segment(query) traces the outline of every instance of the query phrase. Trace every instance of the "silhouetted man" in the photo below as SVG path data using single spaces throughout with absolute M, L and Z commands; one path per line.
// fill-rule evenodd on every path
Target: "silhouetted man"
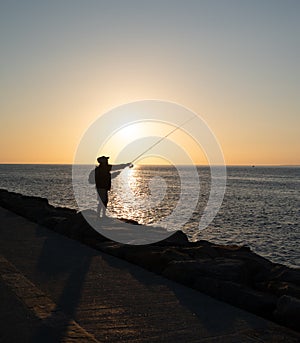
M 96 187 L 98 195 L 98 204 L 97 213 L 100 218 L 102 208 L 102 217 L 106 217 L 106 210 L 108 202 L 108 192 L 111 188 L 111 179 L 117 176 L 120 172 L 113 173 L 112 176 L 110 171 L 123 169 L 131 165 L 131 163 L 128 163 L 116 165 L 112 165 L 108 164 L 109 157 L 103 156 L 97 158 L 99 165 L 95 169 L 95 179 Z

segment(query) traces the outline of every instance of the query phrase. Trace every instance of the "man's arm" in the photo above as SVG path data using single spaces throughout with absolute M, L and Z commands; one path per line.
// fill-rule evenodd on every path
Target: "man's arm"
M 113 179 L 117 177 L 121 172 L 122 171 L 116 171 L 112 173 L 111 174 L 111 178 Z
M 124 164 L 112 165 L 112 166 L 111 170 L 114 171 L 123 169 L 130 166 L 132 164 L 130 163 L 126 163 Z

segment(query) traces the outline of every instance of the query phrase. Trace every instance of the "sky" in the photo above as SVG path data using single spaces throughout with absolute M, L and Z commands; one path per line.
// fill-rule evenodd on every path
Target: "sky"
M 31 1 L 0 0 L 0 114 L 0 163 L 73 163 L 75 152 L 83 134 L 98 117 L 115 107 L 131 102 L 146 99 L 158 99 L 177 103 L 192 110 L 204 119 L 218 140 L 227 165 L 300 165 L 300 67 L 300 1 L 296 0 L 206 0 L 168 1 L 164 0 L 112 1 L 73 0 Z

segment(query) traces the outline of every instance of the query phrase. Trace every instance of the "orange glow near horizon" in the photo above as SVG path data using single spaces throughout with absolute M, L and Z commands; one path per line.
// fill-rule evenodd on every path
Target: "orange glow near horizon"
M 188 133 L 183 130 L 179 129 L 166 138 L 162 139 L 165 136 L 173 130 L 174 130 L 174 126 L 161 122 L 150 122 L 135 123 L 122 128 L 117 132 L 111 136 L 109 140 L 101 147 L 100 147 L 97 155 L 105 155 L 110 156 L 111 163 L 119 163 L 129 161 L 137 157 L 144 152 L 146 153 L 138 159 L 137 164 L 158 164 L 158 160 L 162 164 L 168 164 L 167 160 L 171 161 L 175 164 L 188 164 L 203 165 L 208 164 L 206 157 L 201 148 L 193 138 Z M 126 160 L 119 161 L 118 156 L 120 152 L 120 147 L 125 147 L 130 145 L 132 143 L 138 146 L 133 152 L 124 155 Z M 153 137 L 153 141 L 151 143 L 143 142 L 143 138 L 151 136 Z M 183 153 L 180 158 L 176 158 L 178 153 L 178 149 L 184 151 L 187 155 L 185 158 Z M 156 145 L 148 151 L 147 151 L 152 145 Z M 173 150 L 170 143 L 173 143 Z
M 81 136 L 80 127 L 74 127 L 65 132 L 63 125 L 55 130 L 53 135 L 44 130 L 33 130 L 27 129 L 22 132 L 6 132 L 0 139 L 2 148 L 0 152 L 0 163 L 27 164 L 72 164 L 75 151 Z M 294 153 L 299 148 L 296 141 L 294 145 L 294 149 L 288 149 L 288 142 L 275 148 L 276 141 L 270 146 L 258 141 L 251 144 L 241 140 L 236 143 L 232 142 L 226 137 L 222 140 L 225 134 L 221 132 L 221 144 L 223 151 L 226 165 L 300 165 L 299 156 Z M 114 135 L 106 145 L 99 150 L 99 155 L 105 154 L 111 157 L 110 162 L 114 164 L 120 151 L 120 146 L 124 146 L 129 143 L 130 139 L 136 139 L 141 138 L 146 135 L 158 135 L 162 136 L 168 133 L 173 127 L 169 125 L 158 125 L 153 123 L 148 125 L 136 124 L 124 128 Z M 207 165 L 207 160 L 204 153 L 194 140 L 183 131 L 179 130 L 171 135 L 168 140 L 176 142 L 189 153 L 194 164 L 199 165 Z M 148 157 L 146 161 L 140 160 L 135 164 L 166 164 L 158 157 Z M 156 147 L 155 151 L 162 147 L 164 142 L 162 142 Z M 271 140 L 266 135 L 263 140 Z M 185 164 L 186 160 L 178 164 Z M 9 146 L 9 150 L 4 148 Z M 153 152 L 150 149 L 149 154 Z M 94 164 L 96 161 L 90 163 Z

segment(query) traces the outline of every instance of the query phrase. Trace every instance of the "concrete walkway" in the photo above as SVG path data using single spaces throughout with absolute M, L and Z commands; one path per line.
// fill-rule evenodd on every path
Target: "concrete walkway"
M 239 342 L 300 342 L 300 335 L 296 333 L 173 282 L 116 258 L 90 248 L 37 225 L 0 207 L 0 326 L 0 342 L 135 342 Z

